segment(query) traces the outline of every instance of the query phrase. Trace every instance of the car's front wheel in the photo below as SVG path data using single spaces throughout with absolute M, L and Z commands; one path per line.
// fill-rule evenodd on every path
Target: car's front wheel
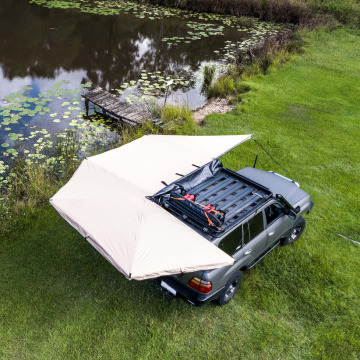
M 230 302 L 231 298 L 232 299 L 239 288 L 241 283 L 242 276 L 242 272 L 239 270 L 233 274 L 226 284 L 224 288 L 221 292 L 219 297 L 216 301 L 218 305 L 224 305 Z
M 282 239 L 281 244 L 284 245 L 290 244 L 296 241 L 301 235 L 305 228 L 305 226 L 306 222 L 304 218 L 300 217 L 295 223 L 289 234 L 286 238 Z

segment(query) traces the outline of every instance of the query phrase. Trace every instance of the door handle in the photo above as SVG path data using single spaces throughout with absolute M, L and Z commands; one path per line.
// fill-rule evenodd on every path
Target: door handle
M 274 235 L 275 231 L 273 231 L 268 234 L 270 236 Z
M 244 253 L 246 254 L 244 255 L 249 255 L 252 251 L 252 249 L 250 249 Z

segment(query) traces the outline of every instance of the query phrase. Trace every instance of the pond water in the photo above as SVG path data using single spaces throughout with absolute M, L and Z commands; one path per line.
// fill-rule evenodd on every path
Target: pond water
M 0 161 L 21 154 L 32 155 L 34 143 L 39 160 L 41 150 L 52 147 L 54 133 L 63 136 L 65 130 L 69 128 L 96 133 L 93 141 L 114 140 L 115 135 L 110 134 L 107 126 L 95 125 L 83 118 L 84 105 L 81 96 L 87 87 L 102 87 L 131 103 L 138 102 L 153 96 L 163 99 L 166 83 L 170 80 L 175 81 L 168 101 L 186 104 L 192 109 L 204 105 L 206 98 L 200 91 L 202 68 L 207 63 L 224 64 L 234 59 L 234 45 L 246 47 L 251 46 L 269 31 L 275 31 L 270 24 L 260 24 L 254 21 L 208 14 L 198 14 L 148 6 L 137 2 L 119 1 L 106 2 L 85 0 L 31 0 L 0 0 Z M 86 148 L 85 140 L 82 149 Z
M 225 27 L 222 35 L 213 35 L 186 43 L 182 42 L 175 46 L 169 45 L 161 39 L 185 36 L 190 29 L 188 25 L 191 20 L 174 16 L 158 19 L 141 18 L 130 13 L 121 13 L 117 15 L 102 15 L 83 13 L 76 9 L 66 9 L 46 8 L 35 4 L 31 4 L 26 0 L 0 0 L 0 99 L 9 94 L 19 90 L 24 84 L 36 87 L 42 92 L 53 84 L 63 80 L 70 81 L 76 85 L 91 81 L 94 86 L 101 86 L 107 90 L 120 87 L 123 83 L 139 79 L 142 69 L 152 72 L 159 71 L 164 74 L 173 74 L 184 68 L 194 71 L 198 70 L 202 63 L 216 60 L 220 57 L 214 52 L 225 46 L 225 40 L 236 41 L 248 36 L 246 32 L 240 32 L 228 26 Z M 215 21 L 216 25 L 221 25 L 220 21 Z

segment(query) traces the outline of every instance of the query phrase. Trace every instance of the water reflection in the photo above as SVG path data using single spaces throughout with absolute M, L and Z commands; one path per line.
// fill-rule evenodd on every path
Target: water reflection
M 45 78 L 57 81 L 66 74 L 71 81 L 74 70 L 83 73 L 82 82 L 90 81 L 105 88 L 119 88 L 122 82 L 137 79 L 142 69 L 167 73 L 175 72 L 186 66 L 195 72 L 204 60 L 213 60 L 217 57 L 213 51 L 224 45 L 224 39 L 231 40 L 241 36 L 234 29 L 227 29 L 227 37 L 215 36 L 171 47 L 162 41 L 162 37 L 184 36 L 189 29 L 186 25 L 187 21 L 179 18 L 166 18 L 159 20 L 140 19 L 130 14 L 124 14 L 116 16 L 102 16 L 82 13 L 76 10 L 49 9 L 29 3 L 25 0 L 0 0 L 0 66 L 2 70 L 0 80 L 1 88 L 7 87 L 20 78 Z
M 216 60 L 218 56 L 214 51 L 224 47 L 226 41 L 237 41 L 248 35 L 226 26 L 223 32 L 224 36 L 213 35 L 186 43 L 182 42 L 176 45 L 169 45 L 163 38 L 186 37 L 189 30 L 188 22 L 199 19 L 183 18 L 176 16 L 153 20 L 137 17 L 131 14 L 110 15 L 106 16 L 84 13 L 74 9 L 51 9 L 33 4 L 29 4 L 28 0 L 0 0 L 0 107 L 7 104 L 2 99 L 7 95 L 17 92 L 25 85 L 30 85 L 31 91 L 26 95 L 37 99 L 54 85 L 62 81 L 69 82 L 68 88 L 73 90 L 80 85 L 88 82 L 106 89 L 119 89 L 123 83 L 140 79 L 142 70 L 153 73 L 158 72 L 163 75 L 178 75 L 181 71 L 187 74 L 196 72 L 206 62 Z M 32 133 L 40 129 L 45 129 L 52 134 L 60 133 L 73 125 L 75 119 L 81 117 L 82 104 L 79 90 L 69 97 L 79 103 L 77 112 L 71 112 L 65 117 L 63 113 L 69 109 L 62 107 L 63 100 L 54 97 L 49 105 L 51 111 L 21 116 L 16 122 L 12 117 L 15 113 L 0 116 L 0 153 L 11 150 L 18 138 L 24 137 L 23 143 L 32 141 Z M 188 104 L 190 108 L 195 108 L 204 104 L 205 98 L 199 90 L 183 85 L 184 89 L 172 92 L 168 99 Z M 50 116 L 50 112 L 59 114 L 54 118 Z M 34 108 L 37 103 L 31 103 Z

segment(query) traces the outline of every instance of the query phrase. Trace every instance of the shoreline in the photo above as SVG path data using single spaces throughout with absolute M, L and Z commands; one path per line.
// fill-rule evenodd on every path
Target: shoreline
M 207 115 L 214 114 L 224 114 L 234 109 L 235 105 L 231 104 L 230 102 L 231 96 L 229 96 L 225 98 L 211 98 L 207 100 L 204 106 L 193 111 L 193 114 L 194 120 L 196 124 L 201 126 L 203 122 Z

